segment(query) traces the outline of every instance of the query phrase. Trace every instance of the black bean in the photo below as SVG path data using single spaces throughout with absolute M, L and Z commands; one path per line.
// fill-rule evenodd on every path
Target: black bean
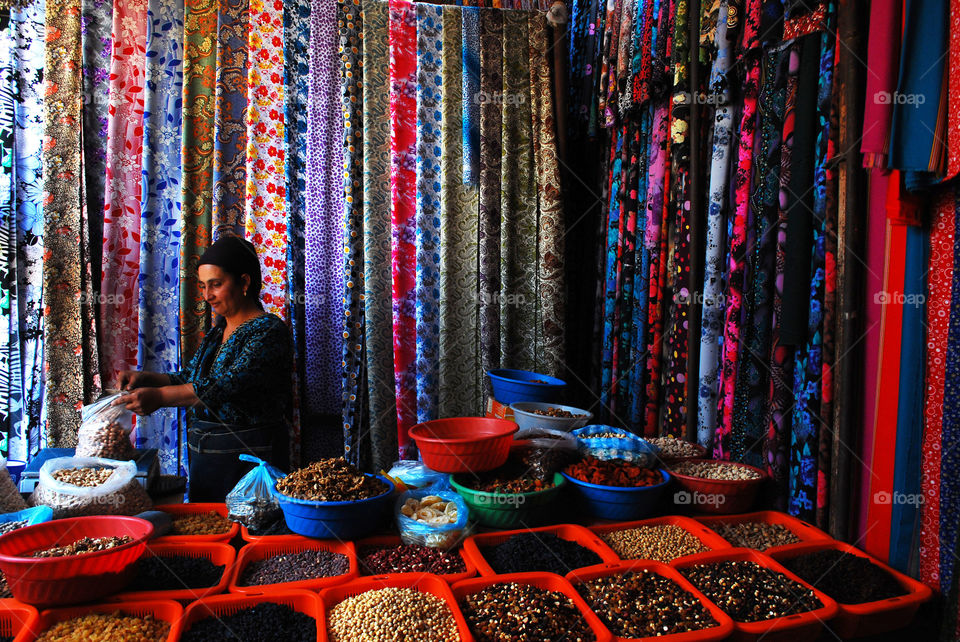
M 401 545 L 390 547 L 370 547 L 359 550 L 359 560 L 362 572 L 367 575 L 374 575 L 394 573 L 425 572 L 441 575 L 455 574 L 465 572 L 466 566 L 462 556 L 457 552 L 416 545 Z
M 316 620 L 285 605 L 267 602 L 224 616 L 205 618 L 193 624 L 181 637 L 182 642 L 313 642 L 317 639 Z
M 860 604 L 904 595 L 906 592 L 898 581 L 889 573 L 866 558 L 837 550 L 825 550 L 797 556 L 780 562 L 789 570 L 838 602 L 845 604 Z
M 221 579 L 226 566 L 214 564 L 207 558 L 178 555 L 142 558 L 137 564 L 135 578 L 126 590 L 131 591 L 158 591 L 207 588 L 216 585 Z
M 550 572 L 563 575 L 575 569 L 602 563 L 601 557 L 591 550 L 575 542 L 563 539 L 551 533 L 524 533 L 511 536 L 508 540 L 498 545 L 482 548 L 482 554 L 495 573 L 500 574 L 537 571 Z
M 588 642 L 596 639 L 585 619 L 571 599 L 558 592 L 552 592 L 529 585 L 516 583 L 503 583 L 492 585 L 461 600 L 461 608 L 471 631 L 479 642 L 548 642 L 561 639 L 565 642 Z
M 245 568 L 239 581 L 239 586 L 249 586 L 290 582 L 336 576 L 347 573 L 349 569 L 349 558 L 345 555 L 323 550 L 308 550 L 295 553 L 285 553 L 252 562 Z
M 248 527 L 248 532 L 254 536 L 266 536 L 287 535 L 294 534 L 287 525 L 284 518 L 282 516 L 280 519 L 273 522 L 263 528 L 257 529 Z

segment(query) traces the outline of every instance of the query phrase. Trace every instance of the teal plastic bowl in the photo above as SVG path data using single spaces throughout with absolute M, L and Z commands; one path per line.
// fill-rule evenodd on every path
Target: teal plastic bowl
M 454 489 L 467 503 L 471 519 L 484 526 L 500 529 L 510 529 L 536 525 L 548 519 L 553 509 L 554 500 L 558 499 L 566 484 L 566 479 L 559 473 L 554 473 L 554 486 L 544 490 L 525 493 L 495 493 L 475 490 L 464 485 L 462 478 L 458 480 L 459 475 L 451 475 L 450 484 Z
M 288 528 L 297 534 L 312 538 L 331 539 L 354 539 L 364 537 L 380 530 L 390 518 L 394 485 L 391 481 L 381 476 L 375 476 L 388 485 L 388 489 L 380 495 L 370 498 L 354 501 L 325 502 L 304 500 L 289 497 L 275 490 L 274 495 L 279 502 Z

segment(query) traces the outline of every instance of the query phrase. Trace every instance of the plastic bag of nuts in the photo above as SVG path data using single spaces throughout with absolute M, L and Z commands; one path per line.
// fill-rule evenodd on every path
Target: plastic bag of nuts
M 81 457 L 101 457 L 120 460 L 128 460 L 133 458 L 135 453 L 130 437 L 133 429 L 132 413 L 123 406 L 111 406 L 112 402 L 124 393 L 116 393 L 104 397 L 92 404 L 83 407 L 81 411 L 82 423 L 78 433 L 78 441 L 75 455 Z
M 40 470 L 38 484 L 31 499 L 32 505 L 45 505 L 53 509 L 53 519 L 89 515 L 134 515 L 152 508 L 152 502 L 144 489 L 136 479 L 137 467 L 133 461 L 119 461 L 102 458 L 78 457 L 59 457 L 45 462 Z M 110 469 L 114 472 L 107 477 L 99 469 Z

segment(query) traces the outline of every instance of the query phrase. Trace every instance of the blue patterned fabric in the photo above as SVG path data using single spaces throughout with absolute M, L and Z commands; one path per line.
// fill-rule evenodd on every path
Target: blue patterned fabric
M 180 369 L 179 314 L 179 270 L 181 221 L 181 130 L 182 54 L 184 8 L 183 0 L 150 0 L 148 7 L 147 51 L 141 208 L 138 367 L 143 370 L 165 372 Z M 149 416 L 137 418 L 137 448 L 159 448 L 161 470 L 167 474 L 186 474 L 185 435 L 181 433 L 183 411 L 175 408 L 161 408 Z
M 417 4 L 417 156 L 416 267 L 416 321 L 417 419 L 421 422 L 437 418 L 439 383 L 439 319 L 440 239 L 441 119 L 442 81 L 441 77 L 442 57 L 442 5 Z
M 619 196 L 622 174 L 623 129 L 617 128 L 615 155 L 611 171 L 612 179 L 609 194 L 605 248 L 606 252 L 604 278 L 603 338 L 601 392 L 602 416 L 598 418 L 605 422 L 613 399 L 611 387 L 614 375 L 612 370 L 614 345 L 614 315 L 617 299 L 616 264 L 621 212 Z
M 12 259 L 16 224 L 12 189 L 15 98 L 13 94 L 14 80 L 12 40 L 9 36 L 10 28 L 10 14 L 8 8 L 0 11 L 0 336 L 9 337 L 12 327 L 18 324 L 16 313 L 16 265 Z M 1 435 L 0 452 L 7 453 L 7 437 L 10 433 L 12 424 L 19 422 L 19 402 L 16 382 L 17 374 L 11 370 L 11 361 L 18 361 L 18 343 L 8 341 L 0 344 L 0 427 Z
M 463 181 L 467 184 L 474 184 L 479 180 L 480 128 L 480 44 L 479 9 L 475 7 L 464 7 L 462 14 L 462 58 L 463 72 L 462 76 L 463 146 Z

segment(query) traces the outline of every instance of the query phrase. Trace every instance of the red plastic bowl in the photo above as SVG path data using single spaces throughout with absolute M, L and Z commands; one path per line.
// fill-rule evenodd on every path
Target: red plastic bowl
M 819 529 L 799 519 L 782 512 L 774 511 L 759 511 L 757 512 L 726 516 L 695 517 L 696 520 L 710 529 L 716 530 L 716 536 L 722 539 L 718 529 L 720 524 L 734 524 L 756 522 L 771 524 L 779 524 L 785 527 L 801 540 L 797 543 L 783 546 L 773 547 L 760 551 L 769 555 L 784 548 L 807 542 L 818 542 L 833 541 L 831 537 Z M 737 545 L 730 542 L 731 547 Z
M 839 615 L 828 625 L 834 633 L 844 639 L 878 635 L 909 626 L 921 604 L 931 598 L 932 590 L 927 586 L 895 570 L 873 557 L 848 544 L 836 541 L 828 540 L 790 545 L 781 548 L 771 556 L 780 562 L 805 554 L 828 549 L 837 550 L 866 558 L 893 576 L 904 589 L 905 595 L 861 604 L 839 604 Z
M 179 603 L 169 600 L 153 600 L 149 601 L 123 602 L 90 605 L 48 610 L 43 611 L 29 631 L 15 642 L 32 642 L 48 629 L 59 622 L 92 614 L 111 614 L 119 611 L 123 615 L 138 617 L 150 616 L 156 620 L 169 622 L 171 626 L 169 633 L 165 640 L 171 642 L 178 639 L 180 619 L 184 609 Z
M 570 573 L 565 577 L 575 588 L 580 584 L 597 578 L 621 575 L 630 572 L 640 572 L 648 570 L 672 581 L 678 586 L 692 595 L 706 608 L 717 623 L 715 626 L 699 630 L 656 637 L 638 638 L 625 638 L 616 636 L 611 633 L 613 642 L 629 642 L 640 639 L 655 640 L 659 642 L 713 642 L 726 639 L 734 630 L 734 621 L 710 601 L 676 570 L 670 566 L 656 561 L 636 561 L 607 565 L 602 568 L 595 567 Z M 605 618 L 593 611 L 601 621 L 606 628 Z
M 508 457 L 513 435 L 518 429 L 517 423 L 503 419 L 476 417 L 462 417 L 434 420 L 415 425 L 410 429 L 409 434 L 416 442 L 424 463 L 429 468 L 441 473 L 481 472 L 494 469 L 504 464 Z
M 812 590 L 823 606 L 816 610 L 755 622 L 735 622 L 735 633 L 732 639 L 741 642 L 813 642 L 818 640 L 826 622 L 835 616 L 839 611 L 837 603 L 828 596 L 818 591 L 769 557 L 754 550 L 741 548 L 732 548 L 685 557 L 674 561 L 670 564 L 682 574 L 683 569 L 702 564 L 708 564 L 726 561 L 752 561 L 763 567 L 782 574 L 794 581 Z
M 34 605 L 51 606 L 91 601 L 122 589 L 132 578 L 134 565 L 144 552 L 146 541 L 153 532 L 153 526 L 149 521 L 134 517 L 120 516 L 91 516 L 57 520 L 18 529 L 0 538 L 0 570 L 4 573 L 14 597 L 20 601 Z M 84 537 L 107 537 L 111 536 L 131 536 L 133 541 L 115 548 L 86 554 L 51 558 L 33 558 L 24 556 L 42 549 L 69 544 Z
M 681 474 L 670 468 L 670 472 L 681 489 L 673 495 L 674 504 L 686 507 L 690 507 L 699 512 L 718 514 L 744 513 L 752 507 L 763 484 L 768 480 L 769 476 L 764 470 L 739 462 L 731 462 L 703 459 L 686 459 L 676 465 L 697 462 L 717 463 L 747 468 L 761 475 L 759 478 L 750 480 L 713 480 Z

